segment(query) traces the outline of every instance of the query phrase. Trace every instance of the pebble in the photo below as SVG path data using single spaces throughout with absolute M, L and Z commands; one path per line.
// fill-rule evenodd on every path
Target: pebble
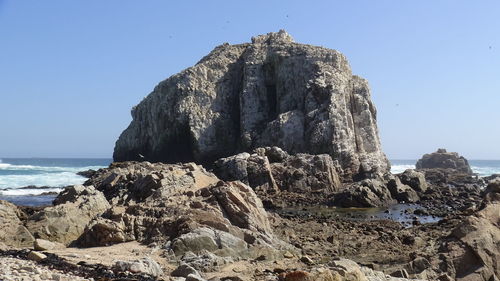
M 76 281 L 93 280 L 61 272 L 61 271 L 50 269 L 39 265 L 35 262 L 28 260 L 19 259 L 10 257 L 0 257 L 0 280 L 5 281 L 67 281 Z

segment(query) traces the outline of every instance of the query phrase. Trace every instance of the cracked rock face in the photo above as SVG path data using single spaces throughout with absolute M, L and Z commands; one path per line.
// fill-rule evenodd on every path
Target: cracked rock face
M 376 122 L 376 110 L 371 100 L 367 81 L 352 74 L 348 61 L 340 52 L 326 48 L 296 43 L 285 31 L 253 37 L 251 43 L 233 45 L 225 44 L 219 46 L 195 65 L 163 81 L 139 104 L 132 111 L 133 120 L 115 144 L 114 161 L 137 160 L 159 161 L 168 163 L 193 161 L 204 164 L 211 163 L 217 159 L 264 146 L 278 146 L 290 153 L 329 154 L 342 168 L 341 175 L 347 180 L 366 177 L 376 173 L 383 173 L 389 171 L 389 163 L 381 149 Z
M 200 166 L 193 163 L 179 164 L 169 164 L 142 162 L 124 162 L 112 164 L 109 168 L 100 170 L 84 184 L 92 184 L 105 195 L 111 204 L 111 208 L 90 222 L 79 239 L 78 244 L 85 247 L 101 246 L 135 240 L 145 243 L 165 243 L 165 247 L 179 256 L 189 252 L 200 253 L 206 251 L 222 256 L 251 256 L 256 249 L 278 249 L 290 246 L 275 237 L 266 213 L 260 200 L 250 187 L 240 182 L 223 182 Z

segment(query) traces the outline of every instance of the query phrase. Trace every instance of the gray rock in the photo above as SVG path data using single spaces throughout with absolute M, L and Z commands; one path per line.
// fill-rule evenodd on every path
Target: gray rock
M 321 191 L 325 193 L 329 193 L 340 190 L 342 186 L 338 172 L 339 168 L 337 164 L 332 159 L 329 154 L 311 155 L 302 153 L 286 157 L 282 162 L 276 162 L 271 164 L 271 168 L 273 176 L 280 190 L 286 190 L 292 192 L 298 192 L 300 193 L 313 191 L 316 192 Z
M 264 191 L 269 193 L 283 190 L 302 193 L 311 191 L 329 193 L 340 190 L 342 186 L 338 172 L 340 168 L 337 163 L 332 160 L 331 156 L 327 154 L 313 155 L 301 153 L 294 155 L 289 155 L 278 147 L 262 147 L 254 150 L 254 154 L 242 153 L 215 161 L 214 172 L 224 180 L 239 180 L 248 184 L 257 191 Z
M 181 257 L 181 261 L 186 264 L 198 270 L 205 272 L 216 271 L 219 267 L 234 262 L 233 258 L 229 257 L 221 257 L 214 254 L 208 251 L 201 251 L 201 254 L 195 254 L 192 252 L 187 252 Z
M 416 191 L 419 192 L 425 193 L 427 190 L 427 185 L 425 177 L 425 174 L 422 173 L 411 169 L 406 169 L 402 174 L 396 175 L 400 178 L 401 183 L 409 186 Z
M 197 270 L 185 263 L 181 263 L 175 270 L 171 272 L 171 276 L 178 277 L 186 277 L 191 274 L 195 275 L 200 276 Z
M 348 185 L 344 191 L 335 195 L 333 203 L 334 205 L 342 207 L 376 207 L 389 206 L 398 202 L 392 196 L 383 179 L 367 179 L 362 181 Z
M 214 165 L 214 171 L 219 178 L 229 181 L 239 180 L 249 185 L 256 190 L 263 190 L 267 192 L 276 192 L 278 188 L 272 174 L 270 164 L 268 158 L 265 156 L 260 156 L 256 154 L 242 153 L 217 160 Z
M 226 44 L 219 46 L 195 65 L 163 81 L 139 104 L 132 109 L 133 120 L 117 141 L 114 152 L 114 161 L 137 160 L 160 161 L 170 163 L 192 161 L 211 163 L 217 159 L 264 146 L 278 146 L 291 153 L 328 154 L 340 164 L 342 176 L 347 179 L 362 178 L 389 171 L 389 163 L 381 149 L 376 122 L 376 110 L 371 100 L 367 81 L 353 74 L 345 57 L 337 51 L 309 45 L 295 43 L 285 31 L 255 37 L 252 43 L 233 45 Z
M 417 161 L 416 166 L 417 169 L 432 169 L 436 168 L 443 169 L 450 169 L 458 171 L 469 175 L 473 174 L 472 170 L 467 160 L 462 156 L 455 152 L 447 152 L 446 149 L 439 149 L 435 152 L 430 154 L 425 154 L 422 158 Z
M 401 181 L 396 177 L 390 176 L 387 183 L 387 187 L 391 193 L 392 197 L 401 203 L 413 203 L 418 201 L 419 197 L 415 190 L 413 189 L 409 186 L 401 183 Z
M 157 263 L 152 259 L 148 257 L 139 260 L 131 261 L 117 261 L 114 266 L 116 270 L 124 272 L 127 271 L 133 273 L 144 273 L 152 276 L 157 277 L 163 274 L 162 270 L 158 263 Z

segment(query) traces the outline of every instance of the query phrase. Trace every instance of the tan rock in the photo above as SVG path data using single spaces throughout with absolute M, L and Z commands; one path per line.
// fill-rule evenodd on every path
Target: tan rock
M 31 247 L 33 244 L 34 238 L 19 218 L 20 212 L 16 206 L 6 201 L 0 200 L 0 239 L 6 246 L 17 247 Z
M 57 205 L 43 209 L 29 217 L 26 226 L 33 234 L 42 239 L 63 243 L 67 245 L 79 238 L 88 223 L 95 217 L 107 210 L 110 206 L 103 194 L 91 186 L 85 186 L 77 185 L 66 188 L 55 200 Z
M 281 248 L 291 247 L 274 236 L 267 214 L 260 200 L 250 187 L 240 182 L 223 182 L 200 166 L 192 163 L 184 164 L 167 164 L 143 162 L 124 162 L 122 163 L 113 163 L 110 168 L 100 170 L 88 181 L 103 192 L 113 205 L 106 213 L 105 217 L 98 217 L 91 221 L 78 241 L 83 246 L 101 246 L 135 240 L 148 244 L 153 242 L 160 243 L 167 243 L 177 256 L 189 252 L 200 253 L 208 251 L 222 256 L 249 257 L 267 249 L 278 253 Z M 250 248 L 258 246 L 259 252 Z
M 61 243 L 48 241 L 49 240 L 39 239 L 35 239 L 34 245 L 34 249 L 37 251 L 42 251 L 58 249 L 64 249 L 65 247 L 65 245 Z
M 28 254 L 27 258 L 34 261 L 40 261 L 45 259 L 48 257 L 44 254 L 36 251 L 32 251 Z

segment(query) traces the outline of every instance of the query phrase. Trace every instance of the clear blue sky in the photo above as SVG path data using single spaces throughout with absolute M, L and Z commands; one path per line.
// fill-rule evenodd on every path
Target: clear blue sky
M 354 73 L 367 78 L 371 85 L 373 99 L 378 109 L 378 122 L 384 150 L 391 159 L 415 159 L 442 146 L 472 159 L 500 159 L 500 1 L 431 0 L 427 1 L 233 1 L 158 1 L 92 0 L 80 1 L 0 0 L 0 157 L 111 157 L 115 140 L 131 121 L 130 109 L 152 90 L 158 82 L 193 64 L 222 42 L 237 43 L 248 42 L 252 36 L 285 28 L 298 42 L 323 46 L 341 51 L 348 57 Z

